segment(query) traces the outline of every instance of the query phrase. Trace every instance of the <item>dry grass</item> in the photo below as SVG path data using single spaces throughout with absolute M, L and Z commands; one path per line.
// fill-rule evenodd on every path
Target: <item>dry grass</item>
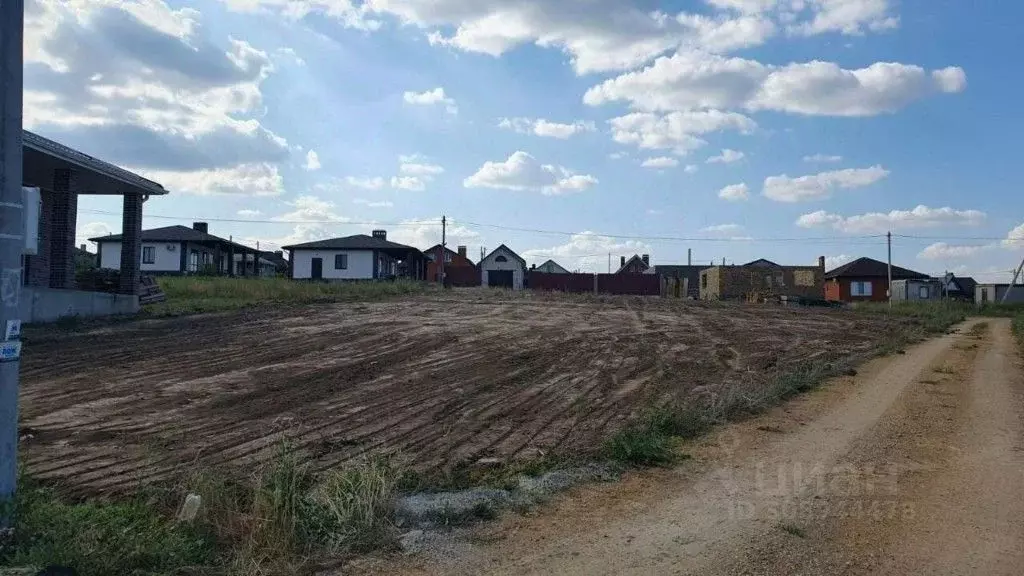
M 143 307 L 143 313 L 150 316 L 173 316 L 185 314 L 234 310 L 268 304 L 305 304 L 360 301 L 372 301 L 420 293 L 437 287 L 426 283 L 404 280 L 389 281 L 323 282 L 297 281 L 285 278 L 257 278 L 205 277 L 201 276 L 181 277 L 166 276 L 158 278 L 158 283 L 167 296 L 167 301 Z

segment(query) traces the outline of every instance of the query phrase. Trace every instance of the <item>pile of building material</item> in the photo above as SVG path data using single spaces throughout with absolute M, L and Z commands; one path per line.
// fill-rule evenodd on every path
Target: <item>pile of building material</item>
M 154 277 L 145 275 L 140 277 L 139 304 L 142 305 L 166 301 L 167 297 L 156 281 Z

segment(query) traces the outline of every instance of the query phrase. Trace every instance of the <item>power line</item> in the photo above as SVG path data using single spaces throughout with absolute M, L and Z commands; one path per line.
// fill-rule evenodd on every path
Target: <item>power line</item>
M 145 218 L 165 219 L 169 220 L 235 223 L 264 224 L 323 224 L 346 225 L 387 226 L 411 226 L 434 225 L 441 227 L 441 222 L 432 220 L 426 221 L 380 222 L 362 222 L 334 219 L 336 220 L 262 220 L 221 218 L 172 216 L 166 215 L 144 214 Z M 79 212 L 105 215 L 120 216 L 119 212 L 83 209 Z

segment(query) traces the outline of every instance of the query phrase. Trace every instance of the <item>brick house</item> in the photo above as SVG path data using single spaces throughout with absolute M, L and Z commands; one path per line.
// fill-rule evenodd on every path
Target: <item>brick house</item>
M 641 256 L 636 254 L 627 260 L 625 256 L 620 257 L 620 267 L 614 274 L 644 274 L 650 267 L 650 262 L 649 255 L 645 254 Z
M 699 291 L 701 300 L 760 300 L 779 296 L 821 299 L 824 295 L 825 270 L 824 257 L 820 257 L 817 266 L 784 266 L 765 259 L 756 260 L 742 265 L 713 266 L 700 270 L 700 283 Z
M 467 246 L 458 246 L 458 250 L 454 251 L 439 244 L 423 251 L 427 259 L 426 270 L 426 279 L 431 282 L 441 282 L 441 260 L 443 256 L 445 274 L 449 285 L 460 286 L 474 286 L 480 284 L 479 274 L 475 264 L 467 257 Z
M 213 275 L 252 275 L 254 261 L 260 253 L 256 249 L 210 234 L 207 222 L 194 222 L 192 227 L 177 225 L 140 231 L 140 269 L 150 275 L 178 275 L 203 273 Z M 121 267 L 122 235 L 109 235 L 89 239 L 98 245 L 98 268 L 117 269 Z M 269 269 L 268 275 L 274 275 L 274 264 L 260 261 L 259 270 Z
M 22 183 L 25 188 L 26 244 L 22 270 L 21 317 L 24 322 L 47 322 L 69 314 L 85 316 L 137 312 L 140 277 L 140 240 L 143 204 L 152 197 L 168 194 L 161 185 L 118 167 L 28 131 L 22 131 L 23 159 Z M 128 239 L 122 246 L 118 294 L 75 290 L 77 204 L 79 195 L 122 196 L 122 225 Z
M 825 273 L 825 298 L 830 301 L 850 302 L 867 301 L 886 301 L 888 297 L 888 264 L 865 256 Z M 928 279 L 929 275 L 896 266 L 892 266 L 892 278 L 902 280 Z

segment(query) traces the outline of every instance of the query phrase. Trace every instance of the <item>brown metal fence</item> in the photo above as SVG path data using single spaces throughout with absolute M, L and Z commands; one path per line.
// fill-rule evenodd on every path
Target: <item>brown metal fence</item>
M 661 294 L 660 276 L 652 274 L 598 274 L 598 292 L 619 295 L 633 295 L 656 296 Z
M 606 294 L 619 295 L 652 295 L 656 296 L 661 294 L 660 278 L 656 275 L 634 274 L 596 274 L 597 292 Z M 527 277 L 527 288 L 538 290 L 554 290 L 572 293 L 593 293 L 595 289 L 595 274 L 556 274 L 531 271 Z
M 448 287 L 473 287 L 481 285 L 481 276 L 479 270 L 475 267 L 451 267 L 445 269 L 445 282 Z

